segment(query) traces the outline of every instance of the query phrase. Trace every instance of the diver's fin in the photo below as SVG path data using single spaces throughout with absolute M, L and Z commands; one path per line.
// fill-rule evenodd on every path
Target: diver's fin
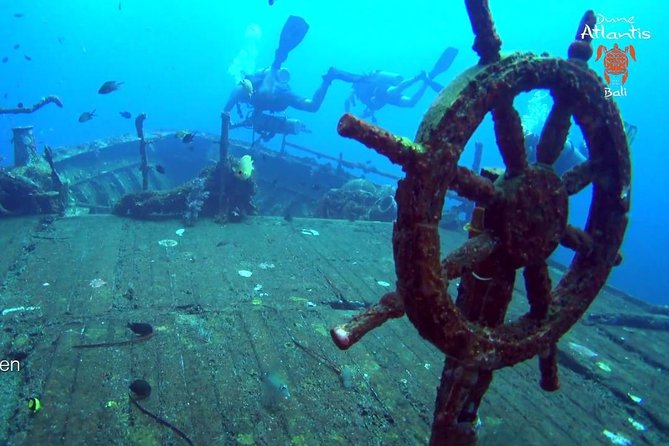
M 363 112 L 361 116 L 362 119 L 368 119 L 368 117 L 373 124 L 377 123 L 377 120 L 375 115 L 375 111 L 367 107 Z
M 446 71 L 450 66 L 458 53 L 458 49 L 452 47 L 448 47 L 442 54 L 432 69 L 429 74 L 429 78 L 432 79 L 438 75 Z
M 289 52 L 295 48 L 304 38 L 309 28 L 308 23 L 303 18 L 296 16 L 289 16 L 283 27 L 280 37 L 279 45 L 275 53 L 275 58 L 271 68 L 278 69 L 287 58 Z
M 429 87 L 434 91 L 438 93 L 442 91 L 444 87 L 444 86 L 440 84 L 435 81 L 429 79 L 428 82 Z
M 628 145 L 631 149 L 631 147 L 636 137 L 637 131 L 638 130 L 637 126 L 630 123 L 626 121 L 623 121 L 625 133 L 627 138 Z

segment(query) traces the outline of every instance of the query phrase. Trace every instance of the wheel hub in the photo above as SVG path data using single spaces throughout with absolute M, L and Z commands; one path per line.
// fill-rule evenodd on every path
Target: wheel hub
M 500 239 L 503 247 L 516 268 L 536 263 L 544 260 L 553 252 L 559 243 L 567 224 L 568 208 L 568 195 L 560 179 L 550 168 L 535 166 L 527 169 L 523 174 L 510 178 L 499 177 L 495 185 L 502 193 L 503 198 L 499 204 L 491 206 L 486 212 L 486 224 L 494 235 Z

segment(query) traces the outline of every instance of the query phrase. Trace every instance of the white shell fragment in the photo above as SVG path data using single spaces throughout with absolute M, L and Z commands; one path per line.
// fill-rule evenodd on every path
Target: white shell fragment
M 173 247 L 178 245 L 178 243 L 176 240 L 168 239 L 165 239 L 158 241 L 158 243 L 160 246 L 167 247 Z
M 627 393 L 627 395 L 633 402 L 637 404 L 641 404 L 643 401 L 644 400 L 640 397 L 630 393 Z
M 609 364 L 606 363 L 602 361 L 598 361 L 595 363 L 598 368 L 607 373 L 611 373 L 612 371 L 612 369 Z
M 183 228 L 179 228 L 181 229 L 177 229 L 175 232 L 176 235 L 181 237 L 185 233 L 185 229 Z
M 617 434 L 605 429 L 605 430 L 602 431 L 603 435 L 607 437 L 611 442 L 613 445 L 622 446 L 631 446 L 632 442 L 624 436 Z
M 390 287 L 390 283 L 385 281 L 379 280 L 378 279 L 377 283 L 379 286 L 386 287 Z
M 638 431 L 645 431 L 646 429 L 646 427 L 641 423 L 637 421 L 631 417 L 628 417 L 628 421 L 632 426 L 632 427 Z
M 245 277 L 247 278 L 252 276 L 253 273 L 251 271 L 245 270 L 239 270 L 238 273 L 240 276 Z
M 36 306 L 29 306 L 27 307 L 21 306 L 19 307 L 7 308 L 2 310 L 1 314 L 4 316 L 11 313 L 16 312 L 33 311 L 40 310 L 40 307 Z
M 104 280 L 99 278 L 94 278 L 96 279 L 92 279 L 89 283 L 89 286 L 93 288 L 99 288 L 107 284 Z
M 594 358 L 598 356 L 598 354 L 592 350 L 580 344 L 573 342 L 569 342 L 568 345 L 571 350 L 578 354 L 587 358 Z
M 307 235 L 316 236 L 320 235 L 318 231 L 313 229 L 302 229 L 301 232 L 303 235 Z

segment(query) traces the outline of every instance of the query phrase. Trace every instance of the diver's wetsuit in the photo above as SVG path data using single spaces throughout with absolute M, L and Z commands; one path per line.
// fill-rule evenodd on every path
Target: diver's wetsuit
M 560 176 L 573 167 L 586 161 L 586 157 L 569 141 L 566 141 L 559 156 L 552 166 L 556 174 Z M 536 162 L 536 148 L 539 138 L 537 134 L 529 134 L 525 136 L 526 148 L 526 152 L 530 163 Z
M 311 112 L 316 112 L 320 107 L 331 83 L 331 79 L 325 76 L 321 85 L 316 91 L 311 99 L 301 97 L 295 94 L 287 83 L 281 83 L 272 81 L 268 81 L 268 76 L 273 76 L 274 74 L 271 70 L 266 69 L 246 77 L 252 83 L 254 91 L 250 96 L 243 86 L 239 85 L 232 92 L 225 106 L 224 111 L 229 112 L 236 105 L 240 103 L 246 103 L 250 105 L 254 108 L 254 113 L 258 113 L 263 111 L 276 112 L 281 112 L 290 107 L 299 110 Z
M 558 158 L 553 165 L 554 171 L 560 176 L 573 167 L 586 161 L 587 159 L 585 155 L 587 148 L 584 141 L 578 149 L 571 141 L 566 141 Z M 530 163 L 536 162 L 536 149 L 539 139 L 539 135 L 535 133 L 529 133 L 525 135 L 525 146 L 528 159 Z M 628 146 L 631 148 L 637 133 L 637 126 L 623 120 L 625 134 L 627 138 Z
M 351 83 L 353 90 L 345 104 L 346 111 L 359 100 L 366 107 L 362 117 L 374 116 L 374 112 L 386 105 L 393 105 L 401 107 L 414 107 L 425 92 L 429 84 L 426 73 L 421 73 L 414 77 L 405 80 L 399 75 L 378 70 L 368 74 L 360 75 L 331 68 L 327 76 L 339 80 Z M 405 90 L 421 80 L 425 81 L 418 90 L 411 96 L 403 96 Z

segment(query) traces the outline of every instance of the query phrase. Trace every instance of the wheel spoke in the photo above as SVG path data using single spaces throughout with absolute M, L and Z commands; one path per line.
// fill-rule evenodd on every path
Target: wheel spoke
M 540 387 L 545 391 L 551 392 L 559 389 L 558 369 L 557 358 L 557 345 L 552 343 L 548 350 L 542 354 L 539 355 L 539 367 L 541 375 L 540 383 Z
M 474 423 L 463 423 L 458 417 L 467 409 L 466 404 L 473 386 L 478 382 L 479 370 L 475 368 L 462 367 L 454 360 L 447 358 L 441 375 L 440 384 L 437 389 L 437 395 L 432 430 L 432 437 L 440 439 L 438 443 L 443 446 L 464 445 L 472 445 L 476 443 L 476 432 Z
M 560 241 L 561 245 L 582 254 L 588 254 L 592 249 L 594 243 L 592 237 L 586 232 L 571 225 L 568 225 Z
M 404 313 L 404 305 L 401 296 L 396 292 L 385 293 L 378 303 L 371 306 L 361 313 L 351 318 L 347 323 L 339 325 L 331 329 L 330 333 L 333 340 L 338 347 L 343 350 L 347 349 L 360 340 L 365 334 L 381 325 L 390 319 L 403 317 Z
M 487 232 L 481 234 L 468 240 L 461 246 L 449 254 L 442 262 L 442 275 L 446 281 L 458 277 L 460 277 L 465 270 L 472 270 L 474 266 L 480 263 L 490 255 L 496 246 L 495 242 Z
M 592 167 L 590 161 L 586 161 L 575 166 L 563 174 L 561 178 L 564 184 L 568 195 L 574 195 L 582 190 L 591 183 L 593 178 Z
M 501 154 L 506 167 L 506 175 L 510 177 L 516 176 L 522 173 L 527 167 L 527 158 L 524 146 L 524 142 L 523 131 L 520 116 L 513 107 L 512 100 L 508 100 L 493 109 L 492 112 L 497 143 L 500 149 Z
M 560 155 L 566 141 L 571 123 L 571 113 L 564 100 L 557 97 L 549 114 L 537 145 L 536 152 L 536 158 L 538 163 L 553 165 Z
M 530 306 L 528 317 L 533 319 L 539 321 L 545 318 L 549 306 L 551 302 L 551 281 L 548 272 L 548 268 L 545 262 L 529 265 L 525 267 L 524 272 L 525 285 L 528 302 Z
M 487 206 L 496 196 L 497 192 L 492 182 L 486 178 L 476 174 L 475 172 L 467 168 L 457 165 L 455 177 L 448 187 L 460 196 L 474 202 L 483 207 Z
M 387 157 L 394 163 L 404 165 L 416 153 L 425 150 L 422 146 L 407 139 L 398 137 L 387 131 L 377 126 L 368 123 L 360 119 L 349 113 L 345 113 L 340 119 L 337 129 L 338 133 L 342 136 L 355 139 L 370 148 Z
M 516 278 L 516 270 L 506 262 L 500 262 L 498 258 L 495 266 L 496 270 L 492 276 L 486 293 L 484 293 L 485 298 L 479 319 L 479 323 L 484 326 L 495 327 L 504 323 L 504 317 L 507 311 L 513 295 L 514 286 Z M 487 278 L 480 277 L 476 277 L 477 281 Z

